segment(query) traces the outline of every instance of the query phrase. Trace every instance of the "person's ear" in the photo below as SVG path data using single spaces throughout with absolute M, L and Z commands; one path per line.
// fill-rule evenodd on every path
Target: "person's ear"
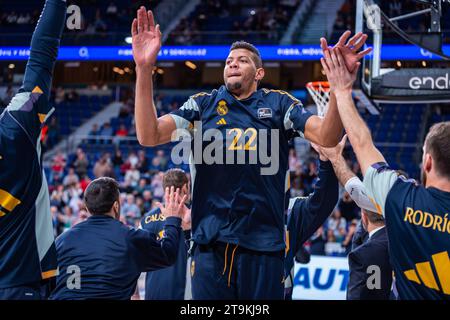
M 182 194 L 188 194 L 188 185 L 187 183 L 183 185 L 181 189 Z
M 423 164 L 424 171 L 428 173 L 429 172 L 432 170 L 433 164 L 433 160 L 430 153 L 426 153 L 425 158 L 425 160 Z
M 255 77 L 255 81 L 258 82 L 259 82 L 264 78 L 265 74 L 265 70 L 262 68 L 257 68 L 256 74 Z

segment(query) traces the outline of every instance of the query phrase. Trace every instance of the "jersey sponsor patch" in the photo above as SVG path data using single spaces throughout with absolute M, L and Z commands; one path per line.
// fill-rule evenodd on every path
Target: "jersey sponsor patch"
M 258 116 L 258 118 L 262 119 L 267 118 L 272 118 L 272 109 L 268 108 L 259 108 L 257 112 Z

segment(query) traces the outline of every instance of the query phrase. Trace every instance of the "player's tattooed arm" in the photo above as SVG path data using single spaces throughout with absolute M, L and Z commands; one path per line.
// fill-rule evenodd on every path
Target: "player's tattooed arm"
M 352 87 L 355 80 L 360 63 L 358 62 L 356 67 L 351 73 L 347 68 L 344 60 L 339 48 L 325 52 L 325 56 L 320 60 L 324 69 L 331 87 L 333 87 L 336 95 L 337 103 L 340 116 L 361 167 L 364 175 L 368 167 L 377 162 L 385 162 L 384 157 L 374 145 L 369 128 L 359 114 L 354 104 L 352 97 Z
M 153 146 L 170 142 L 171 138 L 172 132 L 176 130 L 176 124 L 172 117 L 167 115 L 158 118 L 153 98 L 153 89 L 152 72 L 157 60 L 157 56 L 161 47 L 161 34 L 159 25 L 155 23 L 152 11 L 148 11 L 142 6 L 137 12 L 137 17 L 133 21 L 131 30 L 132 38 L 133 57 L 136 64 L 136 73 L 137 77 L 136 82 L 135 106 L 136 120 L 136 127 L 137 137 L 141 145 L 148 146 Z

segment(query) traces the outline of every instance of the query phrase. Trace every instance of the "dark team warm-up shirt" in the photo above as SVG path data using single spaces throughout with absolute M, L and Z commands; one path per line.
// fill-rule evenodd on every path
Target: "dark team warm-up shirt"
M 31 41 L 30 57 L 25 72 L 23 85 L 0 116 L 0 288 L 8 288 L 23 285 L 39 283 L 43 279 L 56 276 L 56 256 L 48 187 L 42 167 L 40 139 L 41 129 L 53 111 L 49 104 L 52 74 L 58 51 L 66 14 L 66 2 L 61 0 L 47 0 Z
M 307 239 L 309 239 L 314 233 L 327 219 L 337 204 L 339 191 L 337 178 L 332 165 L 329 161 L 326 162 L 320 161 L 318 179 L 314 188 L 314 192 L 307 197 L 299 197 L 290 199 L 288 210 L 288 214 L 286 240 L 287 244 L 285 266 L 285 287 L 289 288 L 293 286 L 292 275 L 294 264 L 294 256 Z
M 223 161 L 223 164 L 191 161 L 191 169 L 193 190 L 192 207 L 192 229 L 194 242 L 201 244 L 208 244 L 218 241 L 235 244 L 255 251 L 279 251 L 285 248 L 284 235 L 285 192 L 287 188 L 288 158 L 288 141 L 295 135 L 303 136 L 306 123 L 311 115 L 302 105 L 300 101 L 284 91 L 260 89 L 244 100 L 238 100 L 229 93 L 225 86 L 221 86 L 218 90 L 214 90 L 210 93 L 202 93 L 192 96 L 182 107 L 171 114 L 176 123 L 178 129 L 186 129 L 193 133 L 192 160 L 201 159 L 202 153 L 208 153 L 211 147 L 211 140 L 215 141 L 218 147 L 213 154 Z M 261 173 L 261 169 L 270 167 L 270 164 L 261 164 L 261 153 L 276 158 L 279 165 L 273 174 L 265 175 Z M 196 147 L 195 136 L 207 134 L 209 129 L 217 129 L 221 133 L 212 137 L 205 136 L 203 140 L 209 140 L 199 144 L 200 148 Z M 226 153 L 234 154 L 235 164 L 226 164 Z M 245 156 L 245 164 L 237 164 L 238 155 Z M 270 153 L 271 146 L 278 146 L 279 150 Z M 275 133 L 270 129 L 278 129 L 278 139 Z M 257 160 L 255 165 L 248 159 Z M 266 146 L 260 141 L 267 141 Z M 269 138 L 264 140 L 266 133 Z
M 385 215 L 391 261 L 394 272 L 396 286 L 400 299 L 416 300 L 421 299 L 450 299 L 450 261 L 449 257 L 450 245 L 450 225 L 449 221 L 450 205 L 450 193 L 431 187 L 427 188 L 416 184 L 415 182 L 398 175 L 384 163 L 378 163 L 368 169 L 364 178 L 364 182 L 368 195 L 374 203 L 379 213 Z
M 57 280 L 56 288 L 51 295 L 51 299 L 60 300 L 95 299 L 106 299 L 121 300 L 130 299 L 134 292 L 141 272 L 151 271 L 170 266 L 175 263 L 177 257 L 179 245 L 179 239 L 182 235 L 181 228 L 181 219 L 173 217 L 167 218 L 164 229 L 164 236 L 160 241 L 156 240 L 156 235 L 145 230 L 130 228 L 119 221 L 109 216 L 92 216 L 85 221 L 78 224 L 58 237 L 56 243 L 59 273 Z M 77 272 L 80 276 L 80 286 L 76 288 L 76 280 Z
M 179 240 L 179 248 L 177 257 L 174 265 L 166 268 L 154 271 L 148 272 L 146 276 L 145 295 L 145 300 L 184 300 L 185 296 L 188 251 L 189 247 L 190 231 L 184 231 L 185 236 L 181 236 Z M 164 227 L 167 219 L 162 215 L 160 209 L 156 208 L 147 213 L 141 220 L 141 228 L 156 235 L 158 240 L 164 236 Z

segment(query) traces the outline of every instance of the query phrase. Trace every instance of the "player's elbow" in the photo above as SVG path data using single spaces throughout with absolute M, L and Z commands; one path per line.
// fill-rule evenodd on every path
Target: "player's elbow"
M 146 147 L 154 147 L 158 145 L 158 142 L 157 137 L 151 136 L 153 135 L 144 134 L 141 132 L 137 132 L 137 138 L 140 145 Z

